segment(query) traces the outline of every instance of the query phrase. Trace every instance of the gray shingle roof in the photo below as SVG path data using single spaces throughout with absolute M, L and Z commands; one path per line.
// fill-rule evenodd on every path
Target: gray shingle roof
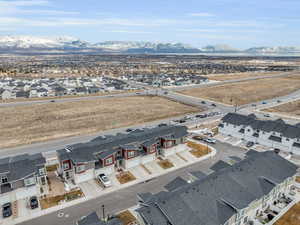
M 39 168 L 43 167 L 46 162 L 44 156 L 43 158 L 42 154 L 38 153 L 38 154 L 31 155 L 25 154 L 12 157 L 4 158 L 0 159 L 0 173 L 7 173 L 7 177 L 9 182 L 10 182 L 25 178 L 37 173 Z
M 247 125 L 251 126 L 254 130 L 261 130 L 267 132 L 276 132 L 281 133 L 284 137 L 293 138 L 300 138 L 300 127 L 292 125 L 286 123 L 282 120 L 258 120 L 257 118 L 250 115 L 245 115 L 234 113 L 229 113 L 223 117 L 222 120 L 224 122 L 236 125 Z
M 136 130 L 128 134 L 122 133 L 115 135 L 110 135 L 103 137 L 101 136 L 89 142 L 85 143 L 76 144 L 68 147 L 69 150 L 63 149 L 57 151 L 59 159 L 62 160 L 71 159 L 75 163 L 93 161 L 97 160 L 100 158 L 105 158 L 114 153 L 123 146 L 127 146 L 129 144 L 133 144 L 148 145 L 155 142 L 159 137 L 172 136 L 172 138 L 179 138 L 188 135 L 186 126 L 166 126 L 164 127 L 147 128 L 142 130 Z
M 122 221 L 117 218 L 113 218 L 108 220 L 109 221 L 104 221 L 100 220 L 100 219 L 96 213 L 97 212 L 94 212 L 92 213 L 78 221 L 77 224 L 80 225 L 123 225 Z
M 170 224 L 175 225 L 218 225 L 223 224 L 240 209 L 246 208 L 253 201 L 261 198 L 270 192 L 276 183 L 281 183 L 287 178 L 296 174 L 297 166 L 284 159 L 274 152 L 266 152 L 258 153 L 251 154 L 245 159 L 237 163 L 232 166 L 221 169 L 207 176 L 206 178 L 198 180 L 193 183 L 186 185 L 171 192 L 165 192 L 150 196 L 148 195 L 146 205 L 142 205 L 137 211 L 145 221 L 145 224 L 162 225 Z

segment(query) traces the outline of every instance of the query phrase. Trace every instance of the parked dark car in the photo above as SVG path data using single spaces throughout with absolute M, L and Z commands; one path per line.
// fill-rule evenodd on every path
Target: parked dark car
M 185 123 L 187 121 L 185 120 L 179 120 L 179 123 Z
M 132 132 L 133 130 L 129 128 L 129 129 L 126 130 L 126 132 Z
M 280 153 L 280 149 L 276 148 L 275 147 L 274 151 L 277 155 L 278 154 Z
M 268 104 L 265 102 L 265 101 L 261 103 L 263 104 Z
M 159 127 L 163 127 L 168 125 L 166 123 L 162 123 L 157 126 Z
M 49 101 L 52 102 L 52 103 L 56 101 L 54 100 Z
M 247 141 L 246 147 L 250 148 L 251 147 L 254 145 L 254 142 L 250 141 L 248 143 Z
M 32 196 L 29 200 L 29 205 L 31 209 L 35 209 L 38 208 L 39 205 L 38 200 L 36 196 Z
M 11 216 L 12 214 L 12 207 L 11 203 L 5 203 L 7 204 L 3 204 L 2 207 L 2 212 L 3 218 L 6 218 Z
M 206 118 L 208 116 L 205 114 L 200 114 L 195 116 L 198 118 Z
M 216 107 L 216 104 L 214 103 L 212 103 L 211 106 Z
M 201 101 L 202 104 L 206 104 L 206 102 L 205 101 Z

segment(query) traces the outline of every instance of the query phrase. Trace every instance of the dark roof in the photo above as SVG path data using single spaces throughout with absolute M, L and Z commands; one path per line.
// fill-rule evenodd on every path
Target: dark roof
M 247 126 L 247 125 L 251 126 L 254 130 L 261 130 L 267 132 L 276 132 L 281 133 L 284 137 L 293 138 L 300 138 L 300 127 L 292 125 L 286 123 L 282 120 L 260 120 L 255 117 L 251 114 L 249 115 L 245 115 L 234 113 L 229 113 L 223 117 L 222 120 L 224 122 L 236 125 L 242 125 Z
M 165 189 L 167 189 L 169 191 L 173 191 L 187 184 L 187 181 L 180 177 L 175 178 L 173 181 L 172 181 L 163 187 L 165 187 Z
M 29 155 L 27 154 L 4 158 L 0 159 L 0 173 L 6 173 L 9 182 L 10 182 L 25 178 L 37 173 L 39 168 L 43 167 L 46 162 L 44 157 L 43 157 L 41 153 L 37 153 L 39 154 Z
M 180 138 L 188 135 L 186 126 L 163 126 L 165 127 L 146 128 L 142 130 L 136 130 L 129 133 L 119 133 L 115 135 L 100 136 L 89 142 L 85 143 L 76 144 L 68 147 L 69 150 L 64 149 L 56 151 L 60 160 L 64 160 L 71 159 L 75 163 L 94 161 L 99 159 L 103 159 L 117 152 L 120 148 L 125 147 L 131 144 L 138 145 L 148 145 L 155 142 L 158 138 L 167 136 L 171 136 L 173 138 Z
M 230 167 L 231 165 L 227 163 L 222 160 L 219 160 L 218 162 L 213 165 L 210 169 L 214 171 L 218 171 L 227 167 Z
M 275 185 L 296 174 L 297 170 L 297 166 L 286 160 L 277 154 L 269 151 L 270 152 L 259 152 L 250 155 L 245 159 L 229 167 L 224 168 L 212 173 L 205 178 L 201 179 L 170 192 L 159 193 L 147 198 L 148 202 L 142 205 L 137 211 L 145 221 L 145 224 L 165 225 L 169 224 L 180 225 L 218 225 L 223 224 L 235 214 L 238 210 L 246 208 L 250 203 L 261 198 L 270 192 Z
M 94 212 L 83 218 L 76 223 L 79 225 L 123 225 L 122 221 L 117 218 L 113 218 L 108 220 L 109 221 L 104 221 L 100 220 L 100 219 L 96 213 L 97 212 Z

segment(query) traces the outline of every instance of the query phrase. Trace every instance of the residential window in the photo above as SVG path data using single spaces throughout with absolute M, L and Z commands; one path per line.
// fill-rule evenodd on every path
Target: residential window
M 39 175 L 41 176 L 46 175 L 45 168 L 40 168 L 39 171 Z
M 133 151 L 129 151 L 127 154 L 129 159 L 130 158 L 131 158 L 135 156 L 135 153 Z
M 113 160 L 112 157 L 105 160 L 106 165 L 112 164 Z
M 2 184 L 8 183 L 8 179 L 7 176 L 2 176 L 1 181 Z
M 76 172 L 79 173 L 85 171 L 85 165 L 80 165 L 76 167 Z
M 66 170 L 70 169 L 69 163 L 65 162 L 67 163 L 63 163 L 63 169 Z
M 30 186 L 35 184 L 36 182 L 36 181 L 35 177 L 30 177 L 32 178 L 28 178 L 24 180 L 25 187 L 26 186 Z

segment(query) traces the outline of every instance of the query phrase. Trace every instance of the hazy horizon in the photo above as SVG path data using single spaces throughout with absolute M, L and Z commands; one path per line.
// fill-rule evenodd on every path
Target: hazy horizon
M 69 0 L 15 0 L 11 1 L 0 0 L 0 28 L 1 36 L 10 35 L 49 36 L 72 36 L 89 42 L 116 41 L 139 41 L 162 42 L 179 42 L 189 44 L 196 47 L 202 47 L 208 45 L 224 44 L 241 49 L 245 49 L 255 46 L 300 46 L 299 34 L 300 30 L 296 28 L 300 19 L 299 13 L 300 2 L 295 0 L 271 0 L 244 2 L 233 0 L 216 0 L 209 2 L 203 2 L 194 0 L 176 1 L 167 0 L 163 1 L 154 0 L 150 2 L 142 2 L 135 0 L 122 1 L 114 0 L 107 2 L 92 0 L 76 2 Z

